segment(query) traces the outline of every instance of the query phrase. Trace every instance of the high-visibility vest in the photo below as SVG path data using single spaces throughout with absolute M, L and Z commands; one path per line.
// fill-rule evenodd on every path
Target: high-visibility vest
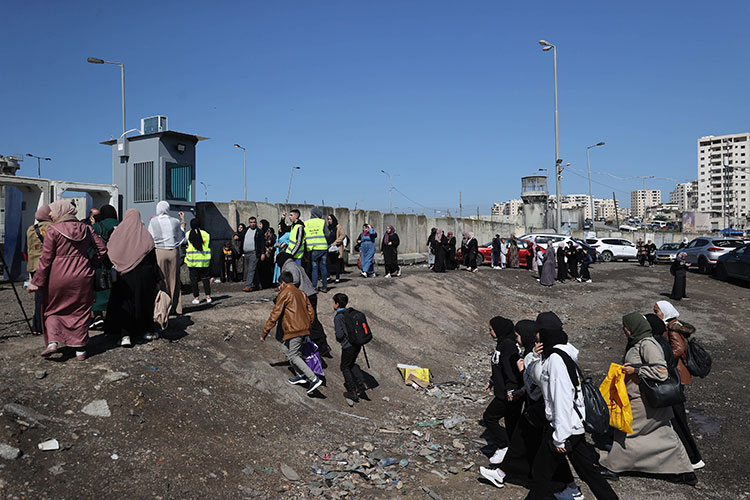
M 323 219 L 317 218 L 312 218 L 305 222 L 305 244 L 308 249 L 312 251 L 317 250 L 328 250 L 328 245 L 325 236 L 324 230 L 325 222 Z
M 188 267 L 196 267 L 200 268 L 209 267 L 211 258 L 210 243 L 210 234 L 200 229 L 201 236 L 203 241 L 203 250 L 201 251 L 197 250 L 188 239 L 185 261 Z
M 297 240 L 298 228 L 302 229 L 304 234 L 305 226 L 300 223 L 295 223 L 292 227 L 290 233 L 289 239 L 289 243 L 285 251 L 287 253 L 291 253 L 291 252 L 297 244 Z M 305 248 L 305 242 L 303 234 L 303 238 L 296 253 L 291 256 L 295 259 L 299 259 L 303 257 Z

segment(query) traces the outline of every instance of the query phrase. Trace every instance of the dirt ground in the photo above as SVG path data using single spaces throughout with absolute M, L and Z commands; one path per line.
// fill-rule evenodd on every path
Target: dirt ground
M 175 319 L 162 339 L 121 349 L 97 332 L 92 332 L 89 360 L 39 358 L 43 341 L 29 335 L 9 284 L 0 284 L 0 442 L 22 450 L 19 459 L 0 459 L 0 499 L 89 499 L 380 498 L 430 499 L 524 498 L 527 490 L 510 484 L 501 490 L 479 480 L 478 466 L 488 464 L 480 417 L 489 400 L 482 389 L 489 375 L 489 355 L 494 347 L 486 332 L 488 318 L 499 314 L 519 321 L 550 309 L 561 316 L 572 343 L 580 349 L 580 366 L 599 383 L 611 362 L 621 362 L 625 345 L 620 316 L 634 310 L 646 313 L 672 288 L 668 267 L 643 268 L 632 262 L 593 265 L 591 284 L 570 283 L 547 288 L 540 286 L 530 271 L 481 268 L 479 273 L 455 272 L 436 276 L 423 266 L 405 267 L 403 278 L 365 280 L 352 272 L 334 289 L 350 295 L 350 304 L 366 313 L 376 335 L 367 348 L 371 379 L 370 399 L 349 407 L 344 399 L 338 347 L 333 338 L 332 293 L 320 295 L 318 311 L 335 353 L 326 370 L 326 386 L 314 397 L 307 397 L 303 388 L 286 383 L 289 372 L 277 343 L 271 337 L 263 344 L 257 338 L 272 306 L 273 290 L 243 294 L 240 284 L 214 284 L 214 304 L 185 308 L 185 316 Z M 698 472 L 699 487 L 677 486 L 658 480 L 624 477 L 612 485 L 621 498 L 638 499 L 750 498 L 746 355 L 749 349 L 750 297 L 748 287 L 692 273 L 687 277 L 690 300 L 675 304 L 683 318 L 696 326 L 699 340 L 713 355 L 713 370 L 707 378 L 696 380 L 688 393 L 689 419 L 707 465 Z M 404 384 L 395 364 L 400 362 L 429 367 L 438 390 L 418 390 Z M 91 416 L 81 411 L 94 400 L 105 400 L 111 416 Z M 59 450 L 40 451 L 38 443 L 57 438 Z M 465 419 L 450 429 L 440 422 L 454 416 Z M 26 311 L 33 311 L 31 297 L 21 290 Z M 388 457 L 408 462 L 386 466 Z M 594 496 L 583 486 L 587 499 Z

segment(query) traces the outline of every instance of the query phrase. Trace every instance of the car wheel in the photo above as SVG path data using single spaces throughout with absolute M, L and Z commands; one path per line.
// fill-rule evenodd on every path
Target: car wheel
M 716 267 L 716 276 L 719 280 L 726 281 L 727 281 L 728 277 L 726 270 L 726 269 L 723 263 L 718 263 Z
M 477 267 L 481 266 L 484 262 L 484 257 L 482 253 L 480 253 L 482 252 L 478 253 L 476 259 L 476 263 Z
M 709 268 L 708 262 L 706 258 L 705 257 L 701 257 L 698 262 L 698 270 L 700 274 L 708 274 L 710 269 Z
M 604 262 L 611 262 L 613 259 L 613 255 L 611 251 L 607 250 L 606 250 L 601 253 L 601 260 Z

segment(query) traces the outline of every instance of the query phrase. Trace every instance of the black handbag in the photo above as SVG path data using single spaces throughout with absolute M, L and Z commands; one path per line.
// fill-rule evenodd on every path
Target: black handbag
M 678 370 L 676 364 L 666 366 L 663 364 L 633 364 L 632 366 L 636 368 L 648 366 L 659 366 L 667 368 L 668 376 L 665 381 L 658 381 L 642 377 L 639 386 L 642 397 L 654 408 L 666 408 L 685 401 L 685 397 Z
M 95 267 L 94 282 L 94 291 L 102 291 L 111 289 L 113 280 L 112 279 L 112 270 L 103 266 L 102 258 L 98 251 L 93 231 L 89 228 L 90 245 L 87 256 L 94 267 L 96 265 L 96 261 L 98 261 L 99 266 Z

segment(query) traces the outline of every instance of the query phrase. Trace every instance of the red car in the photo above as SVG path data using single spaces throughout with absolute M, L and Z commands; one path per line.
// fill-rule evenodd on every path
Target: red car
M 529 242 L 524 240 L 515 240 L 519 249 L 519 262 L 521 267 L 530 267 L 531 260 L 529 260 L 530 254 L 528 247 Z M 492 264 L 492 244 L 490 243 L 478 247 L 479 252 L 477 258 L 477 265 L 488 264 Z M 459 263 L 463 263 L 463 257 L 460 247 L 456 251 L 456 258 Z

